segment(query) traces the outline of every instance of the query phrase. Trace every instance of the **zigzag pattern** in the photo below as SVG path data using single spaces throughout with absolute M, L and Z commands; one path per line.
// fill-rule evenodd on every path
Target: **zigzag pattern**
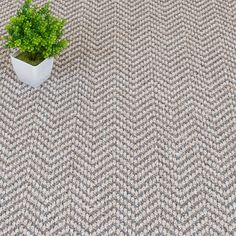
M 204 235 L 234 235 L 236 231 L 236 171 L 236 45 L 236 6 L 234 1 L 216 0 L 145 0 L 70 0 L 66 1 L 58 0 L 51 3 L 53 13 L 67 19 L 66 36 L 70 41 L 70 46 L 56 61 L 51 78 L 38 90 L 31 89 L 17 80 L 9 61 L 9 52 L 1 48 L 0 59 L 0 235 L 35 235 L 39 236 L 52 235 L 131 235 Z M 23 1 L 3 0 L 0 7 L 0 34 L 4 34 L 3 26 Z M 41 4 L 47 0 L 34 0 Z

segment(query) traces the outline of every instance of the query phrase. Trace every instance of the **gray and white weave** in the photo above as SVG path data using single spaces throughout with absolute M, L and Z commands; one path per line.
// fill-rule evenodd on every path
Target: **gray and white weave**
M 236 230 L 236 82 L 236 0 L 56 0 L 51 3 L 52 13 L 67 19 L 66 36 L 70 41 L 70 47 L 56 60 L 52 76 L 38 91 L 18 82 L 9 60 L 10 52 L 1 48 L 0 61 L 0 236 L 62 236 L 67 235 L 90 236 L 163 236 L 188 235 L 205 236 L 218 235 L 222 236 L 233 235 Z M 23 1 L 2 0 L 0 4 L 0 35 L 4 34 L 4 25 Z M 34 1 L 41 4 L 45 1 Z

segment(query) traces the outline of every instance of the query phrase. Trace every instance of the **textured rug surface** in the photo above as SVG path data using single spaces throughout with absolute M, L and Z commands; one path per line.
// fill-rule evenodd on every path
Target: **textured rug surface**
M 236 168 L 235 164 L 236 152 L 236 1 L 222 0 L 145 0 L 66 0 L 58 0 L 51 3 L 53 13 L 67 19 L 66 36 L 70 41 L 70 47 L 56 60 L 51 78 L 38 90 L 31 89 L 17 80 L 9 60 L 10 52 L 1 48 L 0 59 L 0 236 L 6 236 L 99 235 L 120 236 L 197 235 L 234 235 L 235 230 Z M 0 6 L 0 35 L 4 34 L 3 26 L 23 1 L 2 0 Z M 44 1 L 34 1 L 40 4 Z

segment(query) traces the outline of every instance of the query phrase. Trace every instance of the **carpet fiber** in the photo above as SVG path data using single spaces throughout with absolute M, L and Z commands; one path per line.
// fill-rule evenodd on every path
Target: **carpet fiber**
M 51 78 L 36 91 L 17 80 L 9 60 L 10 52 L 1 48 L 0 65 L 0 236 L 18 235 L 54 236 L 67 235 L 135 236 L 184 235 L 233 235 L 235 231 L 236 185 L 236 2 L 227 0 L 131 0 L 59 0 L 51 2 L 52 12 L 67 19 L 66 36 L 70 41 L 70 46 L 56 60 Z M 0 7 L 0 34 L 4 33 L 3 27 L 23 1 L 2 0 Z

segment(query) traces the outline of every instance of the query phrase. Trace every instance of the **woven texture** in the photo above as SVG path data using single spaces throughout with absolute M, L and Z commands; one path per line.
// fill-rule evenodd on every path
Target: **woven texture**
M 28 87 L 17 80 L 9 60 L 10 51 L 1 49 L 0 57 L 0 235 L 34 236 L 87 235 L 116 236 L 203 235 L 234 235 L 235 230 L 236 194 L 236 43 L 236 2 L 227 0 L 131 0 L 58 0 L 51 3 L 53 13 L 68 20 L 65 35 L 70 39 L 70 47 L 56 60 L 51 78 L 37 90 Z M 4 33 L 3 26 L 23 1 L 2 0 L 0 7 L 0 34 Z M 34 1 L 41 4 L 45 1 Z

